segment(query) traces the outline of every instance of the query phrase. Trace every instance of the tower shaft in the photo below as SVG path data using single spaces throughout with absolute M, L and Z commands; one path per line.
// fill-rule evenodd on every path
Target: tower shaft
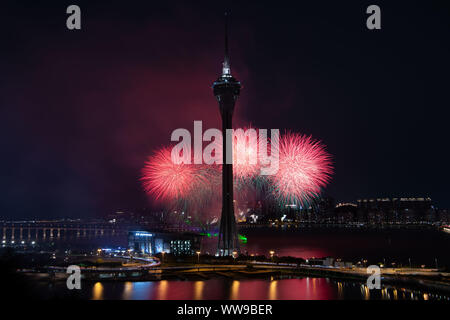
M 222 210 L 221 214 L 219 235 L 218 250 L 219 255 L 227 256 L 232 255 L 234 251 L 239 252 L 239 245 L 238 241 L 234 211 L 233 182 L 233 167 L 232 163 L 227 163 L 227 156 L 232 159 L 232 147 L 227 150 L 227 135 L 226 133 L 227 129 L 232 129 L 232 120 L 234 105 L 234 101 L 230 101 L 231 105 L 221 107 L 222 125 L 223 147 L 222 186 Z
M 227 129 L 232 129 L 232 118 L 236 100 L 239 97 L 241 85 L 235 78 L 231 76 L 231 71 L 228 50 L 228 37 L 227 30 L 225 30 L 225 56 L 222 71 L 222 75 L 214 82 L 213 87 L 214 94 L 219 103 L 219 107 L 222 119 L 222 142 L 223 146 L 222 185 L 222 207 L 219 231 L 218 254 L 222 256 L 227 256 L 232 255 L 235 251 L 239 253 L 239 247 L 234 209 L 233 188 L 233 168 L 232 161 L 227 162 L 227 158 L 233 159 L 232 152 L 231 141 L 226 141 L 233 136 L 227 137 Z

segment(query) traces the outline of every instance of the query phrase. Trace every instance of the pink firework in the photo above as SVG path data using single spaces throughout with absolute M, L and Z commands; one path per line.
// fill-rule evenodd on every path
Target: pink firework
M 322 189 L 329 181 L 333 172 L 331 161 L 331 156 L 325 151 L 325 147 L 320 141 L 314 140 L 309 136 L 289 132 L 280 137 L 279 146 L 279 169 L 277 174 L 269 177 L 275 197 L 283 203 L 293 203 L 302 205 L 306 205 L 309 201 L 319 195 Z
M 208 170 L 199 165 L 185 164 L 174 164 L 171 159 L 171 148 L 165 147 L 158 151 L 150 157 L 142 171 L 142 181 L 144 189 L 147 193 L 153 195 L 156 200 L 169 201 L 192 198 L 203 190 L 211 190 L 210 184 L 211 180 L 208 176 L 211 170 Z
M 248 181 L 256 176 L 259 172 L 260 167 L 258 163 L 258 132 L 255 128 L 247 127 L 249 128 L 236 129 L 234 130 L 232 147 L 233 163 L 233 176 L 237 183 Z M 216 142 L 217 144 L 216 151 L 217 149 L 217 156 L 222 160 L 222 140 Z
M 250 179 L 254 177 L 258 174 L 259 170 L 258 159 L 258 138 L 257 131 L 252 128 L 247 128 L 243 129 L 239 129 L 235 131 L 233 143 L 233 169 L 234 177 L 241 180 L 246 180 Z

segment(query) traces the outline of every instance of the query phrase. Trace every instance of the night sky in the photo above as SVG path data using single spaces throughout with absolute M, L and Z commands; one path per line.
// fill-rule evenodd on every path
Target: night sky
M 177 128 L 193 129 L 193 120 L 204 120 L 204 128 L 220 128 L 220 114 L 210 86 L 220 73 L 223 59 L 223 12 L 231 11 L 230 42 L 232 74 L 244 84 L 235 112 L 235 125 L 249 124 L 261 128 L 298 131 L 322 140 L 333 157 L 335 173 L 325 193 L 340 201 L 354 201 L 360 197 L 407 196 L 430 196 L 438 207 L 450 207 L 449 190 L 450 172 L 449 168 L 450 10 L 449 1 L 407 1 L 352 1 L 271 2 L 255 1 L 197 1 L 190 3 L 141 1 L 58 1 L 41 4 L 29 1 L 1 1 L 0 96 L 0 195 L 0 216 L 9 218 L 30 217 L 100 217 L 117 210 L 134 210 L 152 205 L 142 189 L 138 179 L 146 158 L 157 148 L 170 143 L 170 133 Z M 82 13 L 82 30 L 72 32 L 66 28 L 66 7 L 71 4 L 80 5 Z M 381 8 L 382 29 L 373 31 L 366 29 L 366 7 L 377 3 Z

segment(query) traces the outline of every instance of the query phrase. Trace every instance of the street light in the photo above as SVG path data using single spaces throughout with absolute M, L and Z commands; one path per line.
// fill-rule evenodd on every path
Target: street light
M 128 249 L 127 251 L 130 259 L 131 262 L 132 260 L 132 249 Z
M 165 251 L 162 251 L 162 261 L 164 264 L 164 259 Z
M 269 252 L 270 256 L 273 263 L 273 257 L 275 253 L 276 252 L 272 250 L 270 251 Z
M 236 260 L 238 253 L 237 251 L 233 251 L 232 254 L 233 259 Z
M 198 270 L 197 271 L 199 272 L 200 265 L 199 262 L 200 253 L 202 253 L 200 251 L 196 251 L 197 257 L 197 264 Z

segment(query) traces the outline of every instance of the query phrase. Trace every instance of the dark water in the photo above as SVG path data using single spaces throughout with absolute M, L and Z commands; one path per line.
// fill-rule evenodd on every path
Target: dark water
M 300 300 L 338 300 L 342 299 L 361 300 L 433 300 L 450 301 L 450 295 L 432 293 L 425 291 L 391 287 L 384 287 L 380 290 L 370 290 L 362 283 L 337 281 L 325 278 L 307 278 L 274 280 L 273 279 L 243 280 L 215 279 L 200 281 L 190 281 L 168 280 L 140 282 L 107 282 L 83 283 L 81 290 L 67 290 L 64 282 L 59 282 L 53 285 L 48 285 L 40 290 L 43 298 L 65 298 L 103 300 L 108 299 L 117 300 L 121 299 L 132 300 L 212 300 L 216 299 L 223 300 L 275 300 L 279 299 Z

